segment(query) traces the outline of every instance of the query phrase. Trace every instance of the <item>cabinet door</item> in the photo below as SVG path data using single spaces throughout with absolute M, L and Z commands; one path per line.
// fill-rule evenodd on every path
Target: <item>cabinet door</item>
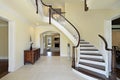
M 32 56 L 31 52 L 27 51 L 29 52 L 25 52 L 25 62 L 31 62 L 32 58 Z

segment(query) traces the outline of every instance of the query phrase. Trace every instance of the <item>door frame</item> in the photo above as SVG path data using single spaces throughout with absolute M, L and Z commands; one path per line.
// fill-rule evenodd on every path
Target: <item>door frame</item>
M 104 36 L 106 39 L 108 43 L 108 47 L 112 49 L 112 20 L 116 19 L 120 17 L 120 14 L 118 14 L 116 15 L 111 17 L 110 19 L 104 20 Z M 110 50 L 109 52 L 109 72 L 111 72 L 111 64 L 112 56 Z
M 4 16 L 0 16 L 0 19 L 4 20 L 8 22 L 8 71 L 11 72 L 15 71 L 15 21 L 9 19 Z

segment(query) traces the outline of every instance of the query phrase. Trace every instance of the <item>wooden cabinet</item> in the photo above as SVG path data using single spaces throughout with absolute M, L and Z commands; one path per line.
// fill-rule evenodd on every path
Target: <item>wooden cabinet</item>
M 37 61 L 39 59 L 40 55 L 40 48 L 36 49 L 30 50 L 24 50 L 24 64 L 29 63 L 30 63 L 34 64 L 36 60 Z

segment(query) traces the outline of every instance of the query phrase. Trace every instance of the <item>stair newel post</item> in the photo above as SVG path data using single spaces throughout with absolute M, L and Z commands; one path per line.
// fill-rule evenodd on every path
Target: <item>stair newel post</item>
M 111 63 L 112 70 L 111 75 L 112 75 L 111 79 L 113 80 L 117 80 L 116 77 L 116 46 L 113 46 L 112 49 L 112 65 Z
M 75 68 L 75 46 L 73 46 L 72 50 L 73 48 L 72 57 L 72 68 Z
M 112 73 L 114 73 L 115 75 L 116 71 L 116 46 L 113 46 L 112 49 Z

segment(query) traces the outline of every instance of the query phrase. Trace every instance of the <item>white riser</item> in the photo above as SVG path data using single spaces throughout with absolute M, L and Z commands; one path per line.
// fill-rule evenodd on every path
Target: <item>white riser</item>
M 82 68 L 90 70 L 94 72 L 101 73 L 99 74 L 104 74 L 105 76 L 105 71 L 94 68 L 87 66 L 79 64 L 78 66 Z
M 93 64 L 98 65 L 105 66 L 105 63 L 104 62 L 100 62 L 87 60 L 80 59 L 79 61 L 81 62 Z
M 80 55 L 80 57 L 91 58 L 99 59 L 103 59 L 103 57 L 102 56 L 98 56 L 88 55 L 82 55 L 84 54 Z
M 74 72 L 79 75 L 88 80 L 99 80 L 99 79 L 89 76 L 78 71 L 74 69 L 73 70 Z
M 99 51 L 80 51 L 80 53 L 97 53 L 98 55 Z

